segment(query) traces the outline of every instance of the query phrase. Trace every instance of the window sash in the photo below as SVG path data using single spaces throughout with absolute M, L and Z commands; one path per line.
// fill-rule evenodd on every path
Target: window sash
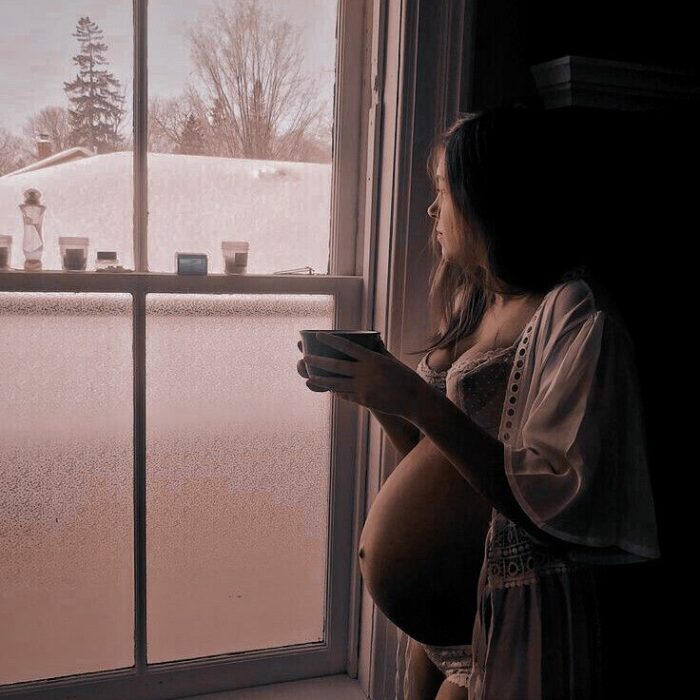
M 348 403 L 334 399 L 331 408 L 331 444 L 327 595 L 325 641 L 267 650 L 209 657 L 190 661 L 150 664 L 146 662 L 147 621 L 146 606 L 146 294 L 151 293 L 218 293 L 333 294 L 336 302 L 335 328 L 357 328 L 361 317 L 362 278 L 351 277 L 309 276 L 303 279 L 293 276 L 240 276 L 184 277 L 171 274 L 38 272 L 0 275 L 0 291 L 29 292 L 130 292 L 133 297 L 134 496 L 134 518 L 135 664 L 132 668 L 9 685 L 0 688 L 0 697 L 21 697 L 11 691 L 23 689 L 22 699 L 58 700 L 70 692 L 71 697 L 100 700 L 140 696 L 147 687 L 149 698 L 178 696 L 203 692 L 202 688 L 218 690 L 345 672 L 347 664 L 350 603 L 354 552 L 352 524 L 355 498 L 357 460 L 358 411 Z
M 336 89 L 329 275 L 233 275 L 181 276 L 170 273 L 147 272 L 147 0 L 134 0 L 134 273 L 121 273 L 50 271 L 0 271 L 0 292 L 125 292 L 133 295 L 134 487 L 135 626 L 134 667 L 130 668 L 0 686 L 0 697 L 51 700 L 67 696 L 96 700 L 130 697 L 148 697 L 152 700 L 345 672 L 349 664 L 356 667 L 359 615 L 355 613 L 361 585 L 356 567 L 352 525 L 353 515 L 357 516 L 358 476 L 364 468 L 363 445 L 356 444 L 360 426 L 357 407 L 333 399 L 329 517 L 328 588 L 326 616 L 326 642 L 162 664 L 146 664 L 146 548 L 145 537 L 146 323 L 145 300 L 148 293 L 305 294 L 334 294 L 336 305 L 334 328 L 363 328 L 367 317 L 362 272 L 365 229 L 357 223 L 363 220 L 365 172 L 374 168 L 374 158 L 366 166 L 367 74 L 371 67 L 367 58 L 366 16 L 357 6 L 371 8 L 374 0 L 339 0 L 336 65 Z

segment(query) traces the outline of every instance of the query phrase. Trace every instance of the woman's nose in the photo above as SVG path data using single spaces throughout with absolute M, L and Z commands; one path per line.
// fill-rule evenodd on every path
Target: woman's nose
M 430 218 L 436 218 L 437 216 L 437 199 L 430 204 L 430 205 L 427 210 L 427 213 Z

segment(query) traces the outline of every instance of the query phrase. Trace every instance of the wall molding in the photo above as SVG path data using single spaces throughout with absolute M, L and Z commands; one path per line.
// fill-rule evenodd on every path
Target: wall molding
M 556 108 L 573 106 L 617 110 L 637 110 L 662 109 L 690 104 L 700 105 L 700 81 L 692 73 L 670 68 L 572 55 L 567 55 L 557 59 L 533 65 L 530 69 L 536 82 L 537 92 L 543 97 L 545 108 Z

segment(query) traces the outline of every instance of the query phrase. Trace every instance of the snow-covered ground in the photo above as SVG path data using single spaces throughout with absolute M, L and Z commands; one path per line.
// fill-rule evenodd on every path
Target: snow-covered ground
M 149 267 L 152 271 L 173 272 L 175 251 L 206 253 L 209 257 L 209 272 L 223 273 L 222 240 L 249 240 L 248 272 L 259 274 L 309 265 L 318 273 L 327 273 L 329 243 L 331 164 L 286 162 L 162 154 L 149 154 Z M 18 206 L 23 200 L 23 192 L 30 187 L 39 189 L 47 209 L 44 220 L 44 269 L 60 269 L 58 236 L 86 236 L 90 238 L 88 269 L 94 269 L 96 250 L 116 250 L 122 265 L 133 269 L 133 177 L 132 152 L 122 152 L 95 156 L 27 173 L 0 178 L 0 234 L 13 235 L 12 267 L 22 268 L 22 219 Z

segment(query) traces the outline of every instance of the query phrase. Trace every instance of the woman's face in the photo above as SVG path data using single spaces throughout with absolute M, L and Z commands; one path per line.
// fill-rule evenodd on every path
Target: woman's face
M 437 220 L 436 235 L 442 249 L 443 257 L 454 257 L 458 249 L 457 228 L 455 224 L 454 211 L 452 200 L 447 189 L 447 185 L 445 165 L 445 154 L 443 150 L 440 156 L 436 174 L 438 191 L 435 199 L 428 208 L 427 212 L 429 217 Z

